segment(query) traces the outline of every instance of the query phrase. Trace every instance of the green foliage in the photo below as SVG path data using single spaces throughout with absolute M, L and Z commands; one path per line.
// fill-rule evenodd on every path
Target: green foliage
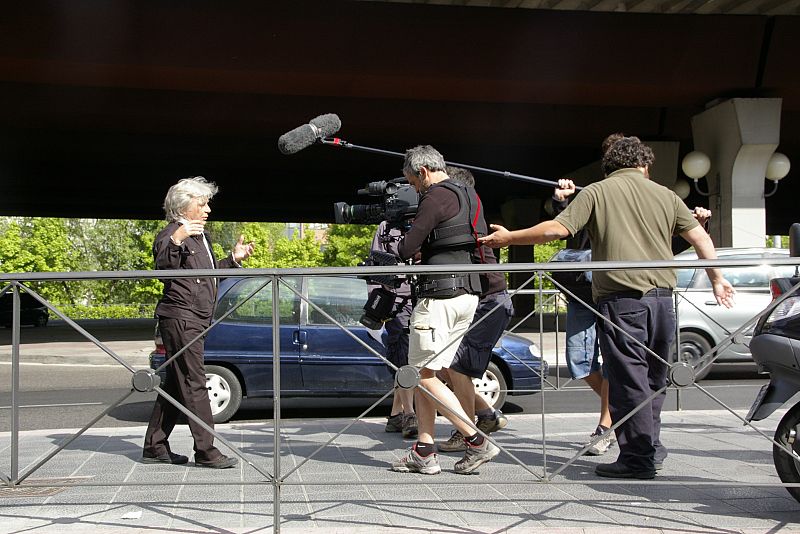
M 780 236 L 780 248 L 784 248 L 789 249 L 789 235 L 786 236 Z M 774 236 L 767 236 L 766 245 L 768 247 L 775 247 L 775 241 Z
M 327 245 L 324 252 L 323 266 L 356 266 L 368 256 L 374 234 L 377 229 L 377 225 L 365 225 L 344 224 L 340 225 L 331 225 L 328 230 L 327 237 Z
M 79 256 L 69 243 L 67 225 L 65 219 L 47 218 L 19 218 L 7 221 L 3 234 L 0 237 L 0 268 L 4 272 L 63 272 L 73 270 L 79 263 Z M 30 287 L 49 300 L 74 303 L 76 296 L 70 292 L 70 287 L 64 283 L 37 283 L 30 283 Z
M 323 255 L 320 249 L 320 245 L 316 240 L 312 234 L 307 234 L 301 239 L 297 238 L 293 239 L 281 238 L 274 244 L 273 251 L 273 258 L 271 264 L 267 265 L 268 268 L 316 267 L 322 266 Z
M 127 305 L 123 304 L 115 304 L 113 305 L 62 305 L 58 307 L 66 316 L 73 320 L 94 319 L 116 319 L 139 318 L 149 318 L 154 317 L 155 308 L 155 304 L 144 304 L 140 305 L 132 304 Z M 58 318 L 50 311 L 51 318 Z

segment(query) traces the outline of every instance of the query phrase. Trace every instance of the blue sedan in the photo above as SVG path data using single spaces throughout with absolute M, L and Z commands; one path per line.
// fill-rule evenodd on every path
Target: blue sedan
M 368 294 L 366 283 L 360 277 L 287 277 L 280 282 L 278 309 L 280 313 L 280 391 L 282 397 L 380 397 L 394 386 L 392 370 L 366 346 L 382 354 L 383 346 L 378 340 L 379 336 L 359 323 Z M 215 319 L 229 314 L 207 334 L 205 346 L 205 362 L 208 388 L 215 422 L 225 422 L 232 418 L 239 408 L 243 398 L 271 397 L 273 393 L 273 287 L 265 278 L 231 278 L 220 281 Z M 538 347 L 527 339 L 507 333 L 495 346 L 490 364 L 482 379 L 474 381 L 478 392 L 484 396 L 489 404 L 498 408 L 504 404 L 507 395 L 534 393 L 540 385 L 540 373 L 547 373 L 547 362 L 542 362 Z M 150 356 L 151 368 L 158 368 L 166 357 L 157 335 L 156 350 Z M 331 318 L 346 328 L 340 329 Z

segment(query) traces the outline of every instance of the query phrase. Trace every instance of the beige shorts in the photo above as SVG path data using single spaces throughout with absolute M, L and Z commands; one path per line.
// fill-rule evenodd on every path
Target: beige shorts
M 445 299 L 421 298 L 414 308 L 409 322 L 410 332 L 408 359 L 410 365 L 436 370 L 449 367 L 452 362 L 464 334 L 471 324 L 479 301 L 478 295 L 462 295 L 453 298 Z

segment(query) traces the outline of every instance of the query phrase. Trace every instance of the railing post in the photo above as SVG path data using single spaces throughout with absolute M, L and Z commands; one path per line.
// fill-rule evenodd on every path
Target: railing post
M 274 441 L 273 446 L 274 450 L 273 465 L 274 472 L 273 493 L 273 530 L 276 534 L 280 532 L 280 507 L 282 479 L 280 461 L 280 438 L 281 406 L 280 393 L 281 389 L 280 378 L 280 343 L 281 339 L 280 324 L 280 276 L 273 276 L 272 287 L 272 298 L 273 378 L 273 415 Z
M 547 472 L 547 452 L 546 429 L 546 415 L 544 393 L 544 378 L 543 373 L 540 382 L 540 390 L 542 426 L 542 456 L 543 478 L 546 482 L 549 480 Z M 538 299 L 540 331 L 540 349 L 541 361 L 544 362 L 544 355 L 543 328 L 544 324 L 543 317 L 544 310 L 543 303 L 543 275 L 542 271 L 537 271 L 538 287 Z M 544 366 L 541 363 L 540 370 Z
M 19 292 L 19 287 L 15 282 L 12 288 L 12 301 L 13 305 L 12 316 L 12 351 L 11 418 L 11 481 L 15 486 L 19 478 L 19 436 L 20 382 L 19 362 L 20 358 L 20 320 L 21 306 Z
M 677 292 L 673 292 L 675 320 L 676 329 L 675 334 L 675 357 L 674 362 L 678 364 L 681 360 L 680 328 L 678 311 L 679 297 Z M 682 388 L 678 387 L 676 390 L 676 411 L 682 411 Z

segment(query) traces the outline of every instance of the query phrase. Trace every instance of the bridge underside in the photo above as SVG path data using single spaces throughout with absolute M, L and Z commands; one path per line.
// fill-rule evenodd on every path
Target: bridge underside
M 334 201 L 365 202 L 354 194 L 367 181 L 400 176 L 401 159 L 316 145 L 290 157 L 278 153 L 277 136 L 323 113 L 337 113 L 344 124 L 338 135 L 354 144 L 399 151 L 416 144 L 433 143 L 449 160 L 552 179 L 597 160 L 600 140 L 614 130 L 656 141 L 680 141 L 681 156 L 692 149 L 690 119 L 712 101 L 733 97 L 782 97 L 781 152 L 800 163 L 800 75 L 798 71 L 800 16 L 629 14 L 360 2 L 198 2 L 54 0 L 33 0 L 4 6 L 0 34 L 0 214 L 108 218 L 160 218 L 163 194 L 177 178 L 201 173 L 222 186 L 213 206 L 215 220 L 331 221 Z M 544 198 L 551 192 L 545 187 L 478 174 L 478 187 L 491 218 L 498 219 L 500 206 L 509 198 Z M 767 232 L 783 234 L 795 218 L 793 206 L 800 185 L 791 173 L 767 204 Z M 703 204 L 703 197 L 689 198 L 688 203 Z

